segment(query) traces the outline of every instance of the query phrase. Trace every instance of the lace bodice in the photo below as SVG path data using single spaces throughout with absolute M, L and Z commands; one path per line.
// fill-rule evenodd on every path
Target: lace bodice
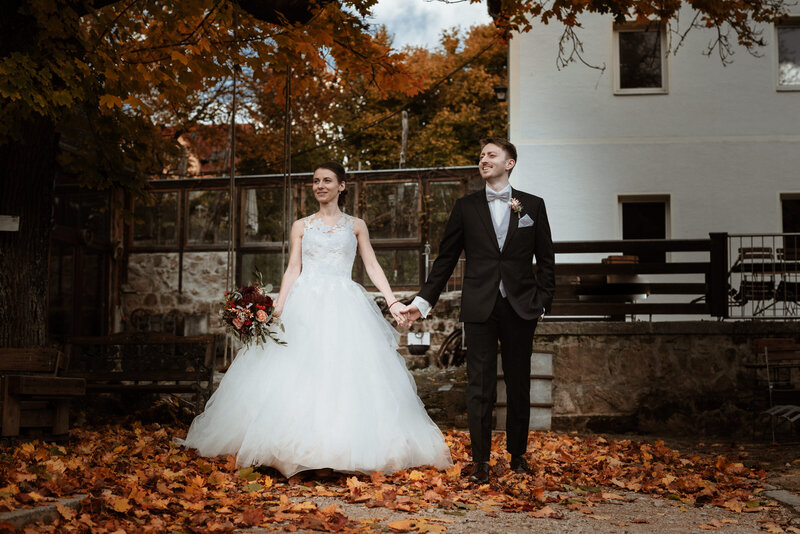
M 307 274 L 317 274 L 321 275 L 351 277 L 352 266 L 357 248 L 357 240 L 354 233 L 354 217 L 343 214 L 337 223 L 332 226 L 327 225 L 319 218 L 314 215 L 304 218 L 304 232 L 302 240 L 302 273 Z

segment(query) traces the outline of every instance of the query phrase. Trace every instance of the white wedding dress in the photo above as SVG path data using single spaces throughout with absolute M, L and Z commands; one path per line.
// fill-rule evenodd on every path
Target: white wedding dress
M 350 274 L 357 247 L 352 217 L 344 215 L 334 227 L 327 227 L 320 219 L 306 218 L 302 245 L 302 271 L 289 292 L 282 316 L 286 346 L 270 343 L 242 348 L 201 414 L 195 418 L 183 443 L 207 457 L 233 453 L 239 466 L 265 465 L 274 467 L 287 477 L 304 470 L 328 468 L 345 472 L 391 472 L 423 464 L 445 469 L 453 463 L 439 428 L 431 421 L 416 393 L 416 386 L 397 350 L 396 334 L 362 286 L 352 281 Z

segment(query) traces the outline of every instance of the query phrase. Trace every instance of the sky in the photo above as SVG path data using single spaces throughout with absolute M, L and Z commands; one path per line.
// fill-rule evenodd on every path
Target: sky
M 407 45 L 425 47 L 433 50 L 438 46 L 440 37 L 443 30 L 458 26 L 465 30 L 474 25 L 490 23 L 491 19 L 488 14 L 485 0 L 474 4 L 467 1 L 450 4 L 435 0 L 379 0 L 372 10 L 371 24 L 382 24 L 386 26 L 389 33 L 394 35 L 394 48 L 400 49 Z

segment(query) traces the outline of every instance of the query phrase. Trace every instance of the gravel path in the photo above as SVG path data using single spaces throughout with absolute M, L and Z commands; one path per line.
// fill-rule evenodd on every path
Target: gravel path
M 424 519 L 421 530 L 414 529 L 410 532 L 424 531 L 436 532 L 438 527 L 444 527 L 446 533 L 493 534 L 540 533 L 598 534 L 615 533 L 644 534 L 680 534 L 720 530 L 727 534 L 739 534 L 763 532 L 784 532 L 800 534 L 800 513 L 778 503 L 772 503 L 753 512 L 739 513 L 712 506 L 687 507 L 681 503 L 640 494 L 621 492 L 626 501 L 616 503 L 602 503 L 590 508 L 578 505 L 571 508 L 561 504 L 550 504 L 550 508 L 562 518 L 537 518 L 528 513 L 506 513 L 488 506 L 456 511 L 433 509 L 415 514 L 394 511 L 384 508 L 369 508 L 359 504 L 350 504 L 336 498 L 326 497 L 314 497 L 310 499 L 320 508 L 336 504 L 347 517 L 361 522 L 377 531 L 396 532 L 388 527 L 388 522 Z M 274 530 L 255 528 L 238 531 L 255 534 L 282 530 L 277 524 Z

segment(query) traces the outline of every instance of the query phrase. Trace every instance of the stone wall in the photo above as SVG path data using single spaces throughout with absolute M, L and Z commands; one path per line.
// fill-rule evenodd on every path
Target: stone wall
M 766 406 L 767 392 L 757 375 L 760 371 L 747 366 L 761 361 L 761 356 L 753 353 L 753 339 L 768 337 L 799 337 L 800 325 L 793 323 L 721 322 L 699 321 L 695 322 L 634 322 L 630 323 L 592 322 L 545 322 L 538 327 L 533 350 L 553 353 L 554 380 L 553 385 L 553 428 L 619 432 L 632 431 L 661 434 L 726 435 L 752 436 L 766 431 L 768 424 L 757 414 Z
M 128 259 L 127 281 L 122 288 L 121 302 L 124 325 L 122 329 L 130 329 L 130 319 L 138 309 L 157 319 L 178 311 L 184 320 L 183 335 L 193 335 L 223 333 L 223 328 L 217 317 L 218 306 L 226 290 L 226 251 L 218 252 L 184 253 L 182 287 L 179 293 L 179 253 L 132 253 Z
M 759 360 L 752 350 L 752 340 L 765 337 L 800 337 L 800 324 L 769 322 L 556 322 L 546 321 L 538 326 L 533 351 L 553 353 L 553 426 L 559 429 L 584 429 L 609 432 L 635 431 L 661 434 L 748 435 L 765 431 L 768 425 L 758 417 L 759 410 L 765 408 L 766 389 L 755 381 L 757 371 L 746 366 Z M 185 253 L 183 291 L 178 293 L 178 255 L 174 253 L 132 254 L 129 259 L 127 280 L 121 300 L 125 318 L 138 309 L 157 317 L 178 311 L 184 318 L 184 335 L 224 332 L 216 314 L 218 303 L 225 291 L 225 252 L 213 253 Z M 459 293 L 445 293 L 436 305 L 430 318 L 416 323 L 410 331 L 431 332 L 431 347 L 424 355 L 410 355 L 406 347 L 407 329 L 401 329 L 400 350 L 411 369 L 426 369 L 434 365 L 439 344 L 458 327 Z M 439 387 L 449 388 L 441 396 L 464 390 L 466 373 L 436 373 L 430 368 L 426 376 L 431 394 L 425 401 L 435 405 Z M 397 292 L 398 299 L 410 300 L 415 294 Z M 447 401 L 448 421 L 456 419 Z M 376 301 L 385 309 L 382 297 L 375 293 Z

